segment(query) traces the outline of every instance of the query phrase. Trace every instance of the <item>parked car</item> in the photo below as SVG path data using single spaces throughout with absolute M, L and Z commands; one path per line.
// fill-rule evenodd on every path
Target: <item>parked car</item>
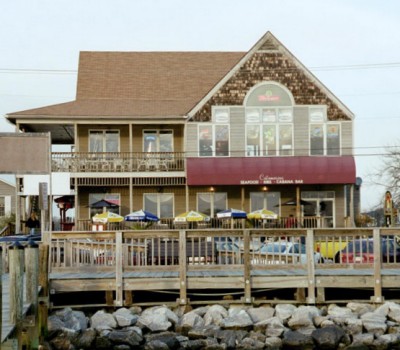
M 335 263 L 374 263 L 374 252 L 373 239 L 361 239 L 355 239 L 349 242 L 346 247 L 337 253 L 335 257 Z M 388 262 L 400 262 L 400 246 L 395 239 L 389 238 L 381 238 L 381 261 L 385 263 Z
M 285 261 L 291 261 L 297 263 L 306 264 L 307 260 L 306 245 L 300 242 L 295 242 L 284 241 L 280 242 L 265 242 L 255 254 L 259 253 L 267 255 L 275 260 Z M 314 252 L 314 263 L 323 263 L 324 259 L 322 255 L 318 252 Z
M 36 241 L 41 241 L 41 233 L 37 233 L 39 234 L 26 235 L 22 234 L 5 236 L 0 237 L 0 243 L 4 242 L 12 244 L 12 243 L 19 242 L 28 242 L 29 240 Z

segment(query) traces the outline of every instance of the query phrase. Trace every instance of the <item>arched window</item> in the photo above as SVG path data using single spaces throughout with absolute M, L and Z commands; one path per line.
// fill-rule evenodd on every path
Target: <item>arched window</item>
M 292 94 L 283 86 L 274 82 L 263 82 L 253 87 L 246 96 L 244 102 L 246 117 L 246 156 L 274 156 L 293 155 L 293 110 L 294 100 Z

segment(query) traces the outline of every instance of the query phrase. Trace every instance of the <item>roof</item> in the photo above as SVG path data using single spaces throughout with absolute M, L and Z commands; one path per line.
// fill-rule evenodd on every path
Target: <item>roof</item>
M 12 113 L 7 115 L 12 122 L 14 116 L 69 116 L 73 117 L 86 116 L 185 116 L 208 92 L 216 83 L 222 79 L 246 52 L 81 52 L 80 57 L 76 100 L 75 101 Z
M 257 157 L 237 158 L 220 157 L 212 158 L 189 158 L 187 161 L 187 181 L 188 185 L 209 185 L 210 183 L 216 185 L 249 185 L 280 184 L 284 185 L 321 184 L 355 184 L 356 172 L 355 162 L 353 156 L 335 156 L 329 157 L 307 156 L 295 156 L 293 157 L 269 157 L 261 158 Z

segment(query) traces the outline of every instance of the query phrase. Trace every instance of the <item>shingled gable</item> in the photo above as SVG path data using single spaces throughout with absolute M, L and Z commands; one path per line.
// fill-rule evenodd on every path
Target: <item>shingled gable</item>
M 70 117 L 71 119 L 83 117 L 106 118 L 120 117 L 149 118 L 184 118 L 187 114 L 207 93 L 212 87 L 226 75 L 245 53 L 241 52 L 81 52 L 78 75 L 77 94 L 75 101 L 12 113 L 7 116 L 13 123 L 18 116 L 37 118 Z
M 217 105 L 242 105 L 246 95 L 251 88 L 262 81 L 273 81 L 278 82 L 285 86 L 292 92 L 296 105 L 327 105 L 328 120 L 352 120 L 355 115 L 327 88 L 268 31 L 242 58 L 230 72 L 221 79 L 213 88 L 189 113 L 189 119 L 195 121 L 209 121 L 211 117 L 211 107 Z

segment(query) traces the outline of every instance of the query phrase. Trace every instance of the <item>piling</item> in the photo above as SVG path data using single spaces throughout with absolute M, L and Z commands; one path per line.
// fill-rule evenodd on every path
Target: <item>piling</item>
M 16 242 L 9 247 L 9 276 L 10 284 L 9 288 L 10 308 L 10 323 L 15 325 L 18 327 L 22 320 L 23 310 L 23 285 L 24 263 L 24 247 L 18 242 Z

